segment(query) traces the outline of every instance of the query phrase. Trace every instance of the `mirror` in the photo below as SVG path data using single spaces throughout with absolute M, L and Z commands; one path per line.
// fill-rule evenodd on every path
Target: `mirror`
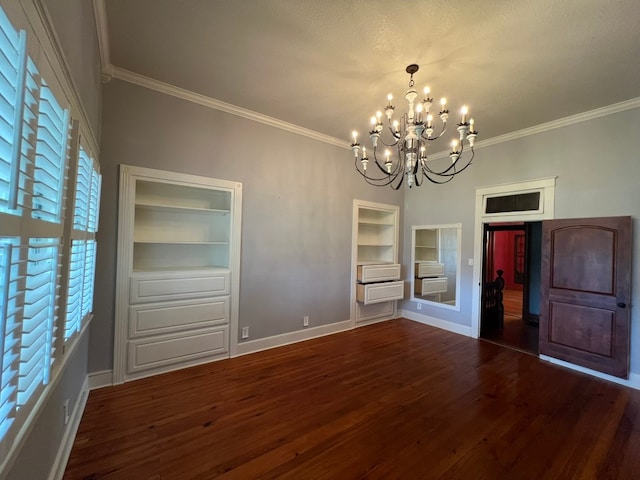
M 461 223 L 456 224 L 412 226 L 412 263 L 413 267 L 411 300 L 418 302 L 430 304 L 444 308 L 459 310 L 459 291 L 461 244 Z

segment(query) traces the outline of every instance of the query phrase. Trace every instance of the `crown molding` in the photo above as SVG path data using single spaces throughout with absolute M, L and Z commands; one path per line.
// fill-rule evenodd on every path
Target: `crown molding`
M 478 149 L 498 144 L 560 128 L 625 111 L 640 107 L 640 97 L 632 99 L 559 119 L 516 131 L 483 140 L 475 143 L 474 149 Z M 429 157 L 430 160 L 447 157 L 450 155 L 446 150 L 435 154 Z
M 265 124 L 336 146 L 347 149 L 351 148 L 348 142 L 265 115 L 212 98 L 117 67 L 109 64 L 104 71 L 105 75 L 115 78 L 191 102 Z M 480 141 L 475 144 L 474 149 L 478 149 L 568 126 L 586 121 L 640 107 L 640 97 L 614 104 L 541 124 Z M 430 156 L 429 161 L 450 156 L 448 151 L 441 151 Z M 94 0 L 99 3 L 104 0 Z
M 103 78 L 103 82 L 110 80 L 112 76 L 112 67 L 110 57 L 108 26 L 106 10 L 106 5 L 104 0 L 93 0 L 94 13 L 98 43 L 101 66 Z
M 293 124 L 237 106 L 163 82 L 118 67 L 112 66 L 113 79 L 114 78 L 166 94 L 194 103 L 241 117 L 287 131 L 342 148 L 350 149 L 350 144 L 345 141 Z

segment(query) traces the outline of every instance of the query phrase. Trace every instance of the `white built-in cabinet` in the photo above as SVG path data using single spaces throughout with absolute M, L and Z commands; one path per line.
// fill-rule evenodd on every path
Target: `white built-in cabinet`
M 399 206 L 389 205 L 354 199 L 353 214 L 352 294 L 352 318 L 356 325 L 360 325 L 395 318 L 397 314 L 397 300 L 404 298 L 404 283 L 401 279 L 401 266 L 398 262 L 399 222 Z
M 237 344 L 237 327 L 240 251 L 241 183 L 132 166 L 120 165 L 120 186 L 114 375 L 114 383 L 228 357 Z

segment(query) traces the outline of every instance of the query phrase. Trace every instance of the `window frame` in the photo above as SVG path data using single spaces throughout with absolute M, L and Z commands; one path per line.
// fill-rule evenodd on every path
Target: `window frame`
M 17 455 L 33 424 L 53 391 L 92 317 L 90 300 L 85 298 L 80 323 L 70 337 L 65 334 L 69 286 L 68 277 L 72 240 L 73 214 L 76 184 L 73 175 L 77 168 L 80 137 L 91 152 L 93 163 L 92 179 L 96 177 L 98 187 L 95 200 L 96 228 L 99 206 L 100 167 L 95 154 L 97 144 L 59 51 L 45 21 L 31 2 L 16 2 L 0 6 L 0 30 L 14 29 L 20 38 L 25 38 L 21 87 L 22 95 L 15 97 L 11 142 L 4 152 L 11 151 L 10 159 L 0 158 L 0 162 L 10 166 L 9 182 L 3 182 L 6 177 L 0 178 L 0 188 L 10 193 L 4 197 L 0 194 L 0 245 L 11 268 L 0 268 L 0 310 L 0 345 L 0 434 L 0 478 Z M 38 149 L 39 130 L 45 126 L 40 120 L 41 91 L 57 102 L 62 112 L 57 145 L 59 157 L 51 194 L 53 208 L 42 219 L 32 213 L 37 210 L 34 198 L 36 172 L 39 168 L 37 155 L 51 153 L 45 148 Z M 45 340 L 36 345 L 42 350 L 46 365 L 39 367 L 35 383 L 23 380 L 22 394 L 20 387 L 21 367 L 23 378 L 30 374 L 28 362 L 19 355 L 29 347 L 23 339 L 24 314 L 27 284 L 34 294 L 46 292 L 49 300 L 42 308 L 45 312 Z M 82 281 L 95 284 L 95 263 L 91 268 L 83 268 Z M 16 318 L 9 330 L 7 325 L 9 298 Z M 43 252 L 34 239 L 50 239 L 49 251 Z M 43 284 L 27 278 L 30 273 L 44 271 Z M 95 243 L 95 228 L 93 232 L 82 232 L 83 241 Z M 94 292 L 83 285 L 82 297 Z M 45 259 L 37 259 L 36 253 L 46 253 Z M 9 293 L 12 284 L 18 290 L 18 294 Z M 4 48 L 0 38 L 0 50 Z M 54 111 L 60 113 L 54 104 Z

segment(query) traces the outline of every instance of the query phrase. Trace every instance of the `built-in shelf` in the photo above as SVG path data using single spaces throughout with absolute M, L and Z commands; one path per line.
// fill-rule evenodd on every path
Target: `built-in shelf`
M 188 207 L 176 205 L 151 203 L 136 202 L 136 208 L 160 211 L 174 211 L 176 212 L 201 214 L 210 215 L 227 215 L 231 212 L 229 210 L 194 207 Z
M 354 272 L 354 289 L 352 293 L 353 304 L 352 314 L 357 325 L 394 318 L 397 311 L 396 300 L 403 298 L 404 282 L 400 280 L 400 266 L 397 262 L 398 254 L 399 222 L 399 207 L 363 201 L 354 200 L 354 254 L 355 259 Z
M 231 350 L 230 335 L 237 337 L 238 294 L 239 290 L 241 183 L 123 165 L 120 174 L 120 188 L 118 278 L 115 361 L 114 378 L 119 381 L 151 375 L 229 356 Z
M 135 240 L 134 243 L 137 244 L 149 244 L 172 245 L 229 245 L 229 242 L 196 241 L 182 241 L 160 240 Z

